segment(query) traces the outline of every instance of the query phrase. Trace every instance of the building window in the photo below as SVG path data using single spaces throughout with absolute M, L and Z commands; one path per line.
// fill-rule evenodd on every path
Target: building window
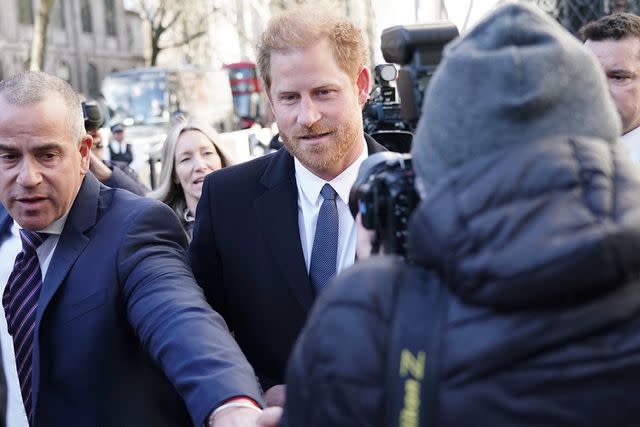
M 98 72 L 97 67 L 94 63 L 89 63 L 88 68 L 87 75 L 88 91 L 89 95 L 93 98 L 97 98 L 99 93 L 98 86 Z
M 92 25 L 92 19 L 91 8 L 88 0 L 81 0 L 81 11 L 82 31 L 90 34 L 93 30 Z
M 64 4 L 64 0 L 55 0 L 53 6 L 53 10 L 52 8 L 51 15 L 52 25 L 56 28 L 61 29 L 65 29 Z
M 116 28 L 115 9 L 113 0 L 104 0 L 104 4 L 105 14 L 104 12 L 105 20 L 106 34 L 110 36 L 117 36 Z
M 0 81 L 4 80 L 4 70 L 3 72 L 4 68 L 2 63 L 0 60 Z
M 33 25 L 34 21 L 33 9 L 32 0 L 17 0 L 18 10 L 18 17 L 21 24 L 29 25 Z

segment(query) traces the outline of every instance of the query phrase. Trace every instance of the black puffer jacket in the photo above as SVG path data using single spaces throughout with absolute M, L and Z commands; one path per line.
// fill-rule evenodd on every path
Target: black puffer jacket
M 640 172 L 618 145 L 587 138 L 557 138 L 509 148 L 471 161 L 442 179 L 414 215 L 410 227 L 410 259 L 426 271 L 424 287 L 430 292 L 438 286 L 448 289 L 448 320 L 444 334 L 437 416 L 438 426 L 640 426 L 640 281 L 635 280 L 640 269 Z M 399 288 L 389 272 L 398 267 L 399 259 L 377 258 L 356 266 L 338 278 L 319 300 L 289 363 L 287 402 L 283 426 L 375 426 L 384 424 L 384 387 L 389 328 Z

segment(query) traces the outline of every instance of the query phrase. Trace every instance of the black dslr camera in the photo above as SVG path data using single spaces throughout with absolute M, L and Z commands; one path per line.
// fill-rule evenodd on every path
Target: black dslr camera
M 370 92 L 369 97 L 363 109 L 363 130 L 390 151 L 401 152 L 410 152 L 412 136 L 410 127 L 402 118 L 400 103 L 396 99 L 396 89 L 392 84 L 398 74 L 396 66 L 392 64 L 379 64 L 374 69 L 374 86 Z
M 399 146 L 395 151 L 408 152 L 411 144 L 411 134 L 405 130 L 413 131 L 417 125 L 425 92 L 430 79 L 441 59 L 444 46 L 459 35 L 455 25 L 447 23 L 406 26 L 395 26 L 384 30 L 381 39 L 382 50 L 385 60 L 402 65 L 397 77 L 397 86 L 401 102 L 397 103 L 393 91 L 393 97 L 389 96 L 392 92 L 377 78 L 373 93 L 378 89 L 379 97 L 372 97 L 374 106 L 384 114 L 378 114 L 380 124 L 371 135 L 387 148 Z M 375 231 L 372 243 L 372 253 L 377 253 L 382 249 L 382 253 L 406 255 L 408 219 L 420 200 L 414 187 L 415 177 L 411 165 L 411 155 L 391 152 L 370 155 L 361 165 L 358 176 L 351 190 L 349 204 L 354 217 L 360 211 L 363 227 Z M 403 132 L 410 135 L 408 144 L 402 147 Z M 388 120 L 392 122 L 393 127 L 389 129 Z M 376 77 L 381 74 L 376 67 Z M 369 118 L 377 116 L 370 114 Z
M 404 255 L 406 251 L 407 226 L 409 217 L 419 201 L 414 185 L 414 175 L 411 165 L 411 155 L 392 152 L 379 152 L 368 157 L 362 164 L 355 182 L 350 193 L 349 204 L 352 213 L 355 217 L 359 211 L 361 215 L 362 225 L 367 229 L 375 231 L 372 243 L 372 253 L 379 253 L 381 248 L 383 253 Z

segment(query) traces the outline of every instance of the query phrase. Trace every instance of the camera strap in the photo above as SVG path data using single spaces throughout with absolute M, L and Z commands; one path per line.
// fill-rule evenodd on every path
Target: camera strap
M 391 324 L 385 387 L 385 426 L 412 427 L 433 427 L 435 423 L 439 390 L 439 372 L 443 331 L 446 327 L 447 311 L 447 288 L 442 284 L 436 283 L 427 276 L 426 272 L 417 266 L 404 264 L 398 266 L 394 279 L 398 284 L 398 294 Z

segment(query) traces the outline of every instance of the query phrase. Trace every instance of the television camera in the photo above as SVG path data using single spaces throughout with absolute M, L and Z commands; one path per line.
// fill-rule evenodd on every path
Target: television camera
M 441 59 L 444 46 L 459 35 L 457 28 L 451 22 L 409 26 L 395 26 L 384 30 L 381 37 L 382 52 L 385 60 L 391 63 L 401 64 L 399 72 L 393 64 L 381 64 L 374 69 L 375 84 L 363 113 L 365 129 L 377 141 L 395 153 L 379 153 L 371 156 L 362 164 L 350 195 L 350 207 L 354 216 L 360 211 L 363 227 L 375 231 L 372 243 L 372 253 L 384 252 L 405 255 L 407 246 L 407 229 L 409 218 L 419 201 L 414 185 L 415 176 L 411 167 L 411 156 L 405 153 L 410 151 L 412 136 L 420 117 L 422 103 L 427 86 Z M 396 88 L 390 83 L 395 80 L 401 103 L 396 101 Z

